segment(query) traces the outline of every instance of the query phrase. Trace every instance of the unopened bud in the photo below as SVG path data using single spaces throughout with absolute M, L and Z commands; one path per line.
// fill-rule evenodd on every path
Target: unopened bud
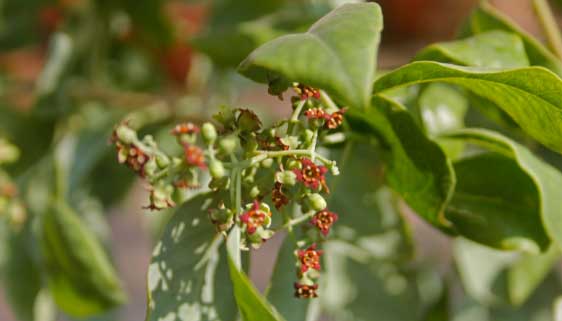
M 163 155 L 157 155 L 156 158 L 156 162 L 159 168 L 163 168 L 169 165 L 170 164 L 170 160 L 167 156 Z
M 217 136 L 217 132 L 213 124 L 207 122 L 202 125 L 201 130 L 202 137 L 206 144 L 211 145 L 216 141 Z
M 276 181 L 284 185 L 291 186 L 295 185 L 297 181 L 297 177 L 295 173 L 291 171 L 282 171 L 276 173 Z
M 223 164 L 223 163 L 217 160 L 212 160 L 209 165 L 209 171 L 211 176 L 215 179 L 219 179 L 225 176 L 225 170 Z
M 224 138 L 219 141 L 219 147 L 220 149 L 223 153 L 228 155 L 233 154 L 238 144 L 238 140 L 237 137 L 233 136 L 229 136 Z
M 135 131 L 127 126 L 123 124 L 122 124 L 117 127 L 115 132 L 118 139 L 124 143 L 126 144 L 130 144 L 134 143 L 137 139 L 137 135 Z
M 257 197 L 260 193 L 260 191 L 258 187 L 257 186 L 253 186 L 249 193 L 251 198 L 257 198 Z
M 273 164 L 274 160 L 270 158 L 268 158 L 264 160 L 259 164 L 264 168 L 271 168 L 271 167 Z
M 156 162 L 154 158 L 152 158 L 147 162 L 146 162 L 143 168 L 144 170 L 144 174 L 149 177 L 155 174 L 156 171 L 158 167 Z
M 309 194 L 307 198 L 310 206 L 312 210 L 319 211 L 324 209 L 328 206 L 325 200 L 321 195 L 317 193 L 312 193 L 314 194 Z

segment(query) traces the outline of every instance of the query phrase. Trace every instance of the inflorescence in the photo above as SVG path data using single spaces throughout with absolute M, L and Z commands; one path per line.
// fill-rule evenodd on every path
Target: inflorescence
M 141 140 L 127 122 L 120 123 L 114 130 L 112 141 L 116 147 L 119 162 L 127 165 L 149 184 L 149 204 L 145 207 L 151 210 L 160 210 L 173 207 L 182 200 L 179 194 L 182 189 L 200 188 L 204 177 L 209 177 L 208 188 L 218 196 L 210 207 L 209 218 L 219 232 L 226 234 L 236 223 L 243 233 L 241 249 L 258 248 L 277 232 L 285 229 L 291 231 L 299 224 L 302 228 L 304 237 L 296 243 L 303 246 L 295 251 L 298 281 L 294 285 L 296 298 L 317 298 L 318 282 L 322 252 L 318 247 L 328 235 L 333 225 L 338 219 L 338 215 L 327 208 L 325 197 L 329 192 L 327 176 L 340 174 L 336 163 L 320 154 L 318 148 L 323 138 L 336 133 L 342 125 L 345 109 L 339 109 L 323 91 L 295 83 L 293 87 L 296 94 L 291 100 L 293 111 L 291 117 L 265 129 L 255 113 L 247 109 L 222 110 L 214 117 L 216 125 L 208 122 L 198 126 L 192 123 L 179 124 L 171 130 L 183 152 L 177 155 L 169 155 L 160 150 L 153 138 L 148 135 Z

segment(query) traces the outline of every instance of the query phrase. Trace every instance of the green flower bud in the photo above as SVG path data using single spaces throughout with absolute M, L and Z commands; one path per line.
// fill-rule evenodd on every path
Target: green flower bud
M 143 170 L 144 168 L 144 173 L 147 177 L 151 177 L 155 173 L 158 168 L 156 160 L 153 158 L 152 158 L 144 165 Z
M 249 194 L 251 198 L 257 198 L 257 197 L 260 193 L 260 191 L 258 187 L 257 186 L 253 186 L 252 189 L 251 189 Z
M 307 200 L 311 208 L 312 209 L 316 211 L 320 211 L 326 208 L 327 204 L 325 200 L 319 193 L 308 194 Z
M 177 135 L 177 140 L 180 145 L 188 144 L 191 145 L 195 144 L 197 140 L 197 136 L 194 134 L 182 134 L 178 136 Z
M 271 167 L 273 164 L 274 160 L 270 158 L 268 158 L 264 160 L 260 163 L 263 168 L 271 168 Z
M 217 160 L 212 160 L 209 165 L 209 171 L 212 178 L 217 179 L 224 177 L 225 173 L 225 169 L 224 168 L 223 163 Z
M 167 156 L 163 155 L 157 155 L 156 158 L 156 162 L 159 168 L 163 168 L 169 165 L 170 164 L 170 160 Z
M 237 125 L 240 130 L 247 132 L 251 132 L 258 131 L 262 126 L 261 122 L 257 115 L 252 111 L 248 109 L 240 109 L 239 111 L 240 113 L 237 119 Z
M 306 129 L 302 134 L 302 139 L 304 143 L 308 146 L 312 143 L 312 138 L 313 140 L 314 133 L 312 130 L 308 129 Z
M 232 135 L 230 136 L 224 137 L 223 139 L 219 140 L 219 148 L 223 153 L 228 155 L 233 154 L 238 145 L 238 138 Z
M 137 139 L 137 135 L 135 131 L 127 126 L 123 124 L 122 124 L 117 127 L 115 131 L 117 138 L 121 141 L 126 144 L 130 144 L 134 143 Z
M 289 170 L 295 169 L 299 169 L 301 166 L 301 164 L 299 160 L 291 158 L 287 161 L 286 168 L 291 169 Z
M 280 183 L 288 186 L 292 186 L 296 184 L 297 180 L 296 174 L 294 172 L 290 171 L 282 171 L 276 173 L 275 176 L 276 181 Z
M 207 122 L 203 124 L 201 128 L 201 132 L 203 139 L 207 145 L 213 145 L 216 140 L 217 136 L 217 132 L 214 126 L 214 125 L 209 122 Z

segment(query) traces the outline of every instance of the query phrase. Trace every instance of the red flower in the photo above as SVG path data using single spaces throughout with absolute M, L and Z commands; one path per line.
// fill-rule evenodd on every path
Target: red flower
M 310 109 L 305 111 L 304 114 L 309 120 L 316 119 L 328 119 L 329 115 L 330 114 L 325 113 L 325 112 L 323 109 L 319 108 L 312 108 Z
M 311 285 L 307 285 L 296 283 L 294 283 L 295 293 L 295 297 L 300 298 L 314 298 L 318 297 L 317 292 L 318 286 L 317 284 Z
M 295 87 L 295 90 L 299 96 L 301 100 L 306 100 L 310 98 L 320 99 L 320 92 L 319 90 L 305 85 L 299 84 L 299 85 Z
M 343 115 L 346 111 L 346 109 L 342 109 L 340 110 L 335 112 L 331 114 L 326 118 L 326 122 L 325 127 L 329 129 L 334 129 L 340 126 L 343 122 Z
M 319 166 L 307 158 L 302 158 L 301 161 L 302 169 L 293 169 L 298 181 L 302 182 L 305 186 L 312 189 L 317 190 L 322 186 L 325 190 L 325 191 L 329 193 L 329 190 L 326 184 L 325 175 L 328 170 L 325 166 Z
M 190 123 L 184 123 L 176 125 L 171 131 L 171 135 L 178 136 L 184 134 L 195 134 L 199 133 L 200 129 L 200 128 L 192 123 L 188 122 Z
M 149 156 L 145 153 L 139 148 L 132 144 L 128 151 L 126 160 L 124 160 L 128 166 L 140 175 L 143 176 L 145 175 L 144 170 L 144 166 L 149 160 Z M 118 144 L 118 150 L 119 150 L 124 147 Z
M 184 144 L 184 151 L 186 163 L 191 166 L 196 166 L 202 169 L 206 168 L 205 160 L 203 150 L 197 146 L 188 144 Z
M 335 213 L 325 209 L 321 211 L 320 211 L 315 214 L 311 220 L 311 224 L 317 227 L 325 237 L 329 232 L 332 226 L 338 219 L 338 215 Z
M 271 211 L 264 211 L 261 207 L 259 201 L 255 200 L 251 208 L 240 216 L 240 221 L 247 225 L 246 231 L 250 235 L 256 232 L 257 228 L 266 224 L 266 220 L 271 216 Z
M 274 206 L 278 209 L 287 204 L 288 204 L 289 200 L 282 190 L 283 184 L 276 182 L 272 191 L 272 195 L 271 195 Z
M 313 244 L 305 250 L 298 250 L 298 256 L 301 266 L 301 273 L 305 273 L 310 269 L 314 269 L 319 271 L 321 267 L 320 264 L 320 257 L 324 251 L 316 250 L 316 244 Z

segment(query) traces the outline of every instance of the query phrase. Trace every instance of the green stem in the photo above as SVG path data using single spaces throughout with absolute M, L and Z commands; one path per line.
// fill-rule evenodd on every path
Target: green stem
M 297 122 L 298 124 L 298 119 L 306 102 L 306 100 L 301 100 L 296 107 L 293 112 L 290 119 L 288 124 L 287 133 L 288 135 L 292 135 L 294 131 L 294 126 Z
M 309 149 L 311 153 L 311 160 L 314 161 L 316 156 L 317 156 L 317 153 L 315 152 L 317 143 L 318 135 L 318 130 L 314 130 L 312 140 L 311 145 Z
M 276 229 L 276 232 L 285 229 L 292 229 L 293 226 L 300 224 L 311 219 L 316 213 L 317 212 L 311 211 L 309 212 L 291 220 L 290 220 L 280 227 L 281 228 Z
M 331 113 L 338 111 L 339 109 L 337 106 L 327 93 L 322 90 L 320 92 L 320 100 L 324 106 L 326 112 Z
M 560 32 L 559 27 L 557 23 L 553 13 L 547 1 L 545 0 L 533 0 L 534 9 L 543 30 L 547 39 L 548 45 L 558 58 L 562 60 L 562 36 Z

